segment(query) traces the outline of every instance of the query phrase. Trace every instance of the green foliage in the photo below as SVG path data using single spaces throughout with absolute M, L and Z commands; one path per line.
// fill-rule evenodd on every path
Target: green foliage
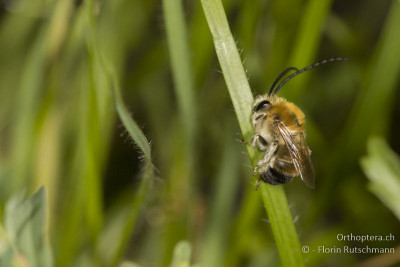
M 332 1 L 330 0 L 313 0 L 308 2 L 305 9 L 305 13 L 301 20 L 296 38 L 289 63 L 290 66 L 305 66 L 311 64 L 317 53 L 317 48 L 320 44 L 322 29 L 325 20 L 330 8 Z M 287 94 L 292 101 L 296 100 L 304 89 L 306 81 L 304 78 L 308 76 L 304 76 L 302 77 L 297 77 L 296 86 L 297 90 L 292 90 L 292 92 Z
M 202 1 L 204 11 L 213 37 L 216 50 L 224 76 L 238 119 L 245 140 L 250 140 L 250 135 L 252 131 L 252 127 L 250 121 L 253 98 L 234 40 L 230 32 L 225 13 L 221 1 Z M 303 262 L 299 242 L 293 222 L 292 217 L 282 186 L 274 186 L 262 184 L 261 188 L 263 200 L 268 214 L 283 266 L 302 266 Z M 256 162 L 256 156 L 250 147 L 248 151 L 254 166 Z
M 119 267 L 139 267 L 141 266 L 134 263 L 130 262 L 124 262 L 120 264 Z
M 173 258 L 171 265 L 171 267 L 190 267 L 191 253 L 191 247 L 189 243 L 185 241 L 181 241 L 175 246 Z
M 174 265 L 220 267 L 295 265 L 318 266 L 351 266 L 372 259 L 380 264 L 398 264 L 387 255 L 361 254 L 324 254 L 313 252 L 320 246 L 360 246 L 365 244 L 337 240 L 337 234 L 395 234 L 396 240 L 391 243 L 367 243 L 369 247 L 398 246 L 399 227 L 398 192 L 399 117 L 398 98 L 400 59 L 400 2 L 391 0 L 358 2 L 321 0 L 237 1 L 116 0 L 112 1 L 12 0 L 0 4 L 0 216 L 3 223 L 0 228 L 0 266 L 26 266 L 27 260 L 33 266 L 170 266 Z M 349 57 L 349 62 L 322 65 L 291 80 L 279 93 L 302 109 L 307 118 L 306 133 L 316 174 L 316 190 L 310 190 L 297 178 L 287 185 L 275 187 L 263 184 L 255 193 L 251 166 L 261 154 L 234 140 L 252 137 L 253 130 L 249 119 L 253 95 L 264 92 L 283 69 L 290 66 L 301 68 L 322 59 L 337 56 Z M 310 253 L 302 254 L 300 244 L 310 246 Z M 33 196 L 22 200 L 20 191 Z
M 369 69 L 367 69 L 366 78 L 363 82 L 363 90 L 359 93 L 353 109 L 350 115 L 345 134 L 345 137 L 348 141 L 353 140 L 350 145 L 352 149 L 352 154 L 355 154 L 361 150 L 368 136 L 375 134 L 383 134 L 387 130 L 390 117 L 390 112 L 395 103 L 394 99 L 396 87 L 395 85 L 400 71 L 400 62 L 395 58 L 400 57 L 400 37 L 397 33 L 397 26 L 400 22 L 400 3 L 394 0 L 387 18 L 374 54 L 371 59 Z
M 22 265 L 50 267 L 54 265 L 51 250 L 47 238 L 46 227 L 46 198 L 45 189 L 42 187 L 34 194 L 24 201 L 19 194 L 7 202 L 4 216 L 5 236 L 1 242 L 4 247 L 1 255 L 0 266 Z
M 93 1 L 87 0 L 86 5 L 87 18 L 89 22 L 89 28 L 88 48 L 92 55 L 92 67 L 93 73 L 96 69 L 101 71 L 106 77 L 106 82 L 110 83 L 112 92 L 114 105 L 118 115 L 129 135 L 143 154 L 145 163 L 140 186 L 130 204 L 132 207 L 125 211 L 124 222 L 120 227 L 121 230 L 112 234 L 117 235 L 118 243 L 112 248 L 108 248 L 108 251 L 102 251 L 100 246 L 99 255 L 109 255 L 102 258 L 103 263 L 110 264 L 112 267 L 117 265 L 128 243 L 130 237 L 136 224 L 140 209 L 148 191 L 150 180 L 154 178 L 154 166 L 152 161 L 150 143 L 137 124 L 132 118 L 127 109 L 123 101 L 115 72 L 108 59 L 106 59 L 101 48 L 98 44 L 97 29 L 93 11 Z M 101 240 L 104 242 L 110 242 L 110 238 Z M 101 80 L 97 82 L 100 84 Z M 116 238 L 111 237 L 112 240 Z
M 391 209 L 400 221 L 400 157 L 394 153 L 382 138 L 371 138 L 368 143 L 368 155 L 361 159 L 361 165 L 370 182 L 367 186 L 387 207 Z

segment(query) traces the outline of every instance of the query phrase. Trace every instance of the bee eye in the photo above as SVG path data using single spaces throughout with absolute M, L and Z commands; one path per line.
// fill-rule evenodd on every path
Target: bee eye
M 255 111 L 253 112 L 256 112 L 265 107 L 268 107 L 270 104 L 270 102 L 266 100 L 263 100 L 265 101 L 261 101 L 257 106 L 255 106 L 253 110 Z

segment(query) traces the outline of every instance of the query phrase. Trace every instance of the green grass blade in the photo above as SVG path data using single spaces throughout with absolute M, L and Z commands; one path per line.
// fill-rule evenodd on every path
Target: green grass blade
M 106 266 L 116 266 L 120 260 L 128 244 L 137 221 L 143 203 L 146 197 L 150 183 L 150 182 L 153 177 L 153 171 L 152 167 L 146 167 L 141 183 L 139 188 L 135 194 L 135 197 L 130 205 L 126 215 L 124 225 L 123 223 L 121 234 L 116 243 L 114 248 L 112 248 L 112 255 L 110 258 L 110 264 Z
M 135 198 L 131 204 L 131 207 L 125 221 L 119 242 L 115 247 L 111 262 L 109 266 L 117 266 L 117 265 L 127 246 L 136 223 L 141 208 L 149 188 L 151 180 L 154 178 L 154 166 L 151 159 L 151 149 L 150 144 L 144 134 L 131 116 L 123 101 L 115 74 L 111 73 L 111 78 L 113 82 L 112 90 L 114 98 L 114 104 L 120 119 L 131 137 L 143 153 L 145 162 L 144 171 L 142 178 L 141 183 L 137 192 Z
M 110 262 L 104 263 L 111 266 L 117 266 L 118 263 L 129 241 L 131 235 L 136 224 L 137 218 L 149 187 L 149 183 L 154 175 L 154 166 L 152 162 L 150 144 L 146 137 L 137 124 L 131 116 L 123 101 L 123 100 L 118 82 L 118 79 L 113 67 L 109 64 L 98 43 L 96 24 L 95 18 L 93 14 L 93 2 L 90 0 L 86 0 L 86 7 L 89 23 L 90 35 L 88 39 L 88 48 L 92 55 L 94 61 L 98 63 L 100 68 L 105 75 L 111 87 L 114 105 L 118 115 L 130 136 L 143 154 L 144 162 L 144 170 L 140 186 L 133 201 L 126 217 L 118 243 L 114 247 L 110 257 Z
M 191 65 L 188 41 L 186 34 L 186 25 L 184 20 L 183 9 L 181 1 L 173 0 L 163 0 L 163 6 L 167 37 L 170 58 L 177 97 L 181 115 L 185 126 L 185 129 L 189 143 L 193 141 L 193 136 L 195 133 L 196 111 L 195 106 L 196 106 L 193 81 L 193 74 Z
M 337 144 L 332 154 L 332 163 L 336 166 L 331 166 L 330 169 L 335 170 L 327 173 L 327 178 L 320 193 L 322 199 L 316 205 L 315 209 L 310 216 L 313 220 L 322 209 L 331 203 L 332 199 L 336 198 L 335 189 L 342 180 L 341 177 L 347 178 L 341 174 L 343 169 L 354 165 L 359 159 L 363 153 L 368 138 L 373 135 L 384 135 L 388 130 L 392 110 L 395 103 L 396 84 L 400 70 L 400 48 L 400 36 L 397 32 L 400 24 L 400 1 L 393 1 L 386 20 L 376 48 L 369 63 L 369 70 L 363 75 L 364 79 L 361 89 L 353 106 L 343 131 L 335 142 Z
M 400 1 L 393 1 L 388 15 L 376 50 L 369 67 L 370 67 L 363 85 L 363 89 L 360 93 L 349 118 L 342 142 L 346 141 L 349 155 L 348 158 L 355 159 L 365 147 L 365 143 L 368 137 L 372 135 L 376 135 L 385 134 L 388 129 L 390 118 L 390 114 L 395 103 L 396 84 L 400 70 L 400 36 L 398 33 L 398 27 L 400 24 Z
M 320 41 L 322 37 L 322 30 L 326 17 L 329 12 L 332 0 L 309 0 L 306 6 L 304 14 L 302 17 L 298 31 L 296 41 L 294 42 L 292 54 L 288 65 L 302 68 L 311 63 L 317 52 Z M 296 84 L 295 86 L 296 90 L 286 90 L 290 96 L 291 101 L 294 101 L 298 98 L 305 86 L 307 75 L 296 77 Z
M 368 152 L 367 156 L 361 159 L 361 165 L 363 170 L 370 182 L 367 187 L 390 209 L 400 221 L 400 157 L 394 153 L 382 138 L 371 138 L 368 142 Z
M 251 232 L 255 229 L 255 225 L 257 221 L 260 216 L 262 210 L 259 208 L 260 198 L 260 194 L 254 194 L 254 189 L 249 187 L 245 193 L 244 200 L 241 205 L 239 213 L 237 216 L 234 227 L 232 231 L 235 235 L 233 242 L 230 242 L 228 250 L 229 255 L 230 256 L 226 258 L 226 262 L 225 266 L 240 266 L 240 259 L 243 255 L 243 251 L 247 251 L 249 243 L 254 242 L 251 238 Z
M 236 45 L 229 28 L 227 20 L 221 1 L 215 0 L 201 0 L 202 4 L 214 41 L 216 51 L 230 95 L 243 136 L 248 141 L 253 131 L 250 121 L 251 109 L 253 98 L 241 61 Z M 303 261 L 298 238 L 289 207 L 287 204 L 286 197 L 282 186 L 272 186 L 265 184 L 261 184 L 261 190 L 262 196 L 269 218 L 282 263 L 283 266 L 303 266 Z M 253 164 L 255 163 L 255 151 L 249 148 L 248 152 Z
M 171 223 L 166 224 L 165 247 L 165 253 L 164 264 L 170 262 L 170 256 L 177 240 L 186 239 L 191 228 L 186 226 L 194 224 L 192 223 L 185 224 L 184 222 L 193 218 L 190 214 L 194 211 L 189 208 L 193 203 L 197 188 L 195 185 L 197 174 L 195 160 L 196 153 L 195 148 L 195 138 L 197 130 L 197 104 L 195 97 L 193 71 L 187 34 L 186 24 L 181 0 L 163 0 L 164 19 L 166 28 L 166 35 L 175 91 L 179 108 L 180 122 L 174 130 L 174 136 L 179 139 L 171 156 L 173 160 L 171 166 L 180 166 L 180 174 L 176 173 L 172 177 L 168 178 L 169 183 L 169 198 L 168 202 L 181 202 L 185 199 L 186 207 L 182 206 L 180 211 L 173 211 L 171 215 L 182 225 Z M 181 194 L 175 194 L 178 190 Z
M 229 27 L 224 10 L 220 1 L 208 1 L 206 0 L 202 2 L 204 12 L 205 12 L 209 27 L 213 37 L 216 51 L 230 95 L 241 130 L 245 138 L 249 138 L 253 130 L 249 120 L 251 112 L 251 106 L 253 102 L 253 97 L 247 79 L 235 42 L 229 29 Z
M 10 182 L 10 188 L 6 191 L 15 192 L 23 185 L 28 182 L 33 160 L 34 133 L 39 102 L 40 102 L 39 95 L 42 87 L 45 68 L 45 50 L 47 27 L 43 27 L 33 42 L 32 48 L 27 57 L 26 62 L 22 71 L 21 78 L 20 87 L 18 91 L 17 106 L 15 107 L 16 113 L 14 120 L 15 122 L 12 142 L 12 163 L 13 177 Z
M 141 130 L 137 124 L 132 118 L 128 110 L 123 102 L 119 86 L 117 77 L 112 67 L 108 63 L 108 62 L 101 53 L 96 32 L 95 19 L 93 13 L 94 8 L 92 0 L 87 0 L 86 2 L 87 8 L 86 6 L 89 21 L 90 35 L 88 39 L 88 47 L 91 52 L 109 79 L 112 89 L 114 100 L 114 104 L 118 114 L 123 124 L 135 143 L 143 153 L 145 158 L 148 163 L 151 163 L 151 149 L 150 144 L 146 137 Z
M 229 138 L 225 144 L 224 153 L 223 153 L 218 174 L 216 175 L 213 196 L 209 204 L 212 208 L 209 223 L 205 232 L 204 243 L 202 252 L 201 265 L 213 267 L 214 266 L 223 266 L 223 261 L 227 253 L 226 250 L 228 243 L 228 234 L 230 222 L 234 207 L 235 198 L 239 181 L 238 177 L 239 171 L 239 157 L 240 153 L 235 148 L 235 144 Z M 230 257 L 234 255 L 229 255 Z
M 133 140 L 139 148 L 143 153 L 147 162 L 152 166 L 151 153 L 151 149 L 150 144 L 146 137 L 137 124 L 131 116 L 123 101 L 120 91 L 119 86 L 116 80 L 117 79 L 113 79 L 113 85 L 112 90 L 114 98 L 114 104 L 119 117 L 124 126 Z
M 146 137 L 137 124 L 131 116 L 123 101 L 117 80 L 116 75 L 113 71 L 109 71 L 110 78 L 112 82 L 112 91 L 114 100 L 114 104 L 117 111 L 118 115 L 133 141 L 135 142 L 143 154 L 145 163 L 143 176 L 138 190 L 129 210 L 119 244 L 116 245 L 110 266 L 117 266 L 120 259 L 127 246 L 134 228 L 147 192 L 151 181 L 154 177 L 154 166 L 152 162 L 150 144 Z

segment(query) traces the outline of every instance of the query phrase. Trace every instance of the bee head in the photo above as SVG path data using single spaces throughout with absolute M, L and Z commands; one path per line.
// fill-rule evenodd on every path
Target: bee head
M 271 110 L 274 106 L 276 102 L 279 97 L 273 96 L 263 95 L 259 95 L 255 100 L 253 106 L 252 121 L 254 126 L 259 123 L 261 122 L 268 117 Z
M 259 124 L 263 122 L 268 116 L 269 118 L 269 113 L 276 103 L 278 97 L 275 96 L 261 95 L 255 99 L 253 106 L 252 121 L 254 127 Z
M 269 97 L 265 98 L 263 98 L 258 100 L 258 101 L 256 100 L 253 107 L 253 111 L 254 113 L 258 112 L 262 110 L 266 110 L 270 108 L 272 104 L 271 103 L 269 99 Z

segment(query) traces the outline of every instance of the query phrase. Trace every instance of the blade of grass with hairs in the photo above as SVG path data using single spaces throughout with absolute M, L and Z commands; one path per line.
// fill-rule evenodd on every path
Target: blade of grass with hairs
M 229 28 L 227 19 L 221 1 L 217 0 L 201 0 L 202 5 L 213 38 L 216 51 L 223 73 L 242 133 L 245 140 L 249 140 L 251 134 L 253 130 L 250 122 L 251 108 L 253 101 L 253 97 L 248 82 L 236 45 Z M 281 261 L 283 266 L 302 266 L 304 265 L 299 242 L 292 216 L 284 191 L 283 186 L 273 186 L 262 183 L 260 187 L 263 201 L 270 221 L 272 230 L 277 246 Z M 255 164 L 256 154 L 254 150 L 248 148 L 248 152 L 253 165 Z
M 85 0 L 88 23 L 88 34 L 87 45 L 92 57 L 91 64 L 97 64 L 97 66 L 92 66 L 92 69 L 96 67 L 102 70 L 111 86 L 114 105 L 120 119 L 130 136 L 135 143 L 142 154 L 142 156 L 144 163 L 144 169 L 139 187 L 136 193 L 136 197 L 131 204 L 131 209 L 126 213 L 125 223 L 121 230 L 118 244 L 113 250 L 108 262 L 109 266 L 117 266 L 117 265 L 127 246 L 132 233 L 135 226 L 143 203 L 150 184 L 154 177 L 154 167 L 151 156 L 151 150 L 150 143 L 140 128 L 131 116 L 123 101 L 118 82 L 117 75 L 102 53 L 97 41 L 96 22 L 93 12 L 93 0 Z

